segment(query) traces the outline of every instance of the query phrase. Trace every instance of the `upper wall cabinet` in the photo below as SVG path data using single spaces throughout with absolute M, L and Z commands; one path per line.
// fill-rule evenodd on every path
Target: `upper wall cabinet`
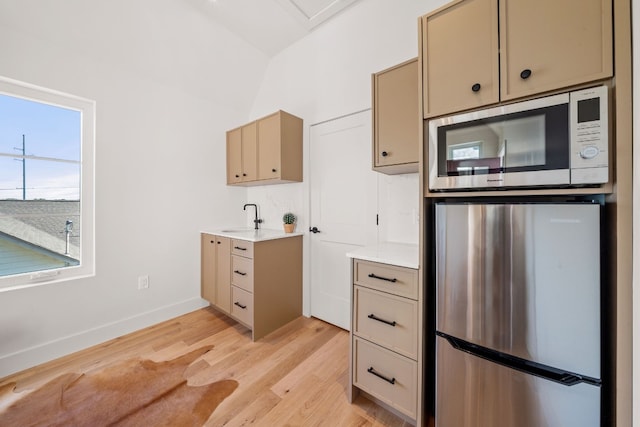
M 251 123 L 227 132 L 227 184 L 241 184 L 257 180 L 257 126 L 255 122 Z
M 279 111 L 270 115 L 248 124 L 227 132 L 227 184 L 232 185 L 252 186 L 302 181 L 302 132 L 303 120 L 283 111 Z
M 373 136 L 373 170 L 388 174 L 418 172 L 420 133 L 419 96 L 418 81 L 419 83 L 418 59 L 416 58 L 372 75 Z
M 424 118 L 432 117 L 565 88 L 607 78 L 613 76 L 612 31 L 612 0 L 457 0 L 421 18 L 423 74 L 423 106 Z
M 499 102 L 498 12 L 497 0 L 458 0 L 422 18 L 423 97 L 423 110 L 425 118 Z

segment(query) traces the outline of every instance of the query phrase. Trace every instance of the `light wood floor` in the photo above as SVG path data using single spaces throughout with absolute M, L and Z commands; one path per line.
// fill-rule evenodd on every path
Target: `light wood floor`
M 63 373 L 72 372 L 87 372 L 130 357 L 141 356 L 157 361 L 168 360 L 205 345 L 214 345 L 213 349 L 189 367 L 186 373 L 190 385 L 204 384 L 223 379 L 235 379 L 240 385 L 213 413 L 205 426 L 407 426 L 411 425 L 360 396 L 352 405 L 347 398 L 349 333 L 317 319 L 301 317 L 257 342 L 252 342 L 249 331 L 231 319 L 210 308 L 205 308 L 2 379 L 0 386 L 10 382 L 17 382 L 16 392 L 32 389 Z

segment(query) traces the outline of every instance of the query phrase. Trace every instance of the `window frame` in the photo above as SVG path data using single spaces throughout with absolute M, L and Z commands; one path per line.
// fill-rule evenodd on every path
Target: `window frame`
M 0 292 L 53 283 L 95 276 L 95 145 L 96 135 L 95 130 L 96 102 L 92 100 L 8 78 L 0 76 L 0 94 L 77 111 L 80 113 L 81 130 L 80 157 L 80 222 L 82 226 L 82 232 L 80 238 L 80 264 L 76 266 L 70 266 L 5 276 L 0 276 Z

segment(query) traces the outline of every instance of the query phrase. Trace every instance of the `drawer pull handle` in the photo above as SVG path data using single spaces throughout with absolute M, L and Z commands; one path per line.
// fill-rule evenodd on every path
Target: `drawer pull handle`
M 372 367 L 369 367 L 366 371 L 374 375 L 383 380 L 388 382 L 393 385 L 393 383 L 394 385 L 396 380 L 394 376 L 394 378 L 389 378 L 375 371 L 376 370 Z
M 242 276 L 246 276 L 248 274 L 237 270 L 234 270 L 234 274 L 235 273 Z
M 368 317 L 370 319 L 378 321 L 394 327 L 396 326 L 396 321 L 389 321 L 378 317 L 374 314 L 369 314 Z
M 375 275 L 375 274 L 372 273 L 368 275 L 369 278 L 373 278 L 390 282 L 395 283 L 397 282 L 397 279 L 395 278 L 390 279 L 385 277 Z
M 242 247 L 234 246 L 234 249 L 245 251 L 248 249 Z
M 246 309 L 247 306 L 246 305 L 242 305 L 242 304 L 238 302 L 234 302 L 234 306 L 235 305 L 242 309 Z

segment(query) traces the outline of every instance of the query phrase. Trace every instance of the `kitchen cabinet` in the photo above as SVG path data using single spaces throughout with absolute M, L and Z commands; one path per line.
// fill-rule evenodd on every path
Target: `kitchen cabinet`
M 268 239 L 252 241 L 233 237 L 232 233 L 225 237 L 209 233 L 202 233 L 202 297 L 210 302 L 213 307 L 227 314 L 251 330 L 253 340 L 257 340 L 302 315 L 302 234 L 283 237 L 285 233 L 281 231 L 276 238 L 270 233 Z M 220 245 L 216 243 L 219 239 L 226 243 Z M 262 229 L 253 235 L 260 236 Z M 209 262 L 215 257 L 218 263 Z M 214 250 L 218 251 L 212 256 Z
M 397 244 L 384 244 L 369 248 L 364 248 L 348 255 L 352 258 L 350 382 L 349 397 L 352 402 L 362 392 L 402 417 L 418 425 L 422 425 L 423 411 L 423 361 L 422 348 L 424 329 L 422 293 L 418 280 L 418 266 L 396 265 L 393 257 L 410 247 L 411 258 L 417 259 L 417 246 Z M 384 256 L 387 252 L 394 256 Z
M 373 170 L 388 174 L 418 172 L 420 133 L 419 96 L 418 83 L 419 79 L 418 66 L 418 59 L 415 58 L 372 75 L 373 139 Z
M 302 119 L 283 111 L 279 111 L 272 114 L 227 132 L 227 185 L 249 186 L 293 182 L 302 182 Z
M 251 123 L 227 132 L 227 184 L 241 184 L 255 181 L 257 178 L 257 126 L 255 122 Z
M 520 98 L 530 97 L 538 94 L 605 79 L 613 75 L 612 5 L 610 0 L 544 0 L 533 2 L 525 0 L 457 0 L 420 18 L 423 91 L 423 118 L 428 118 Z
M 425 118 L 499 102 L 498 17 L 497 0 L 458 0 L 421 18 L 422 24 L 422 47 L 421 51 L 423 66 L 423 112 Z M 474 91 L 474 85 L 478 90 Z
M 279 111 L 257 121 L 258 131 L 258 178 L 262 183 L 279 182 L 302 182 L 302 120 L 297 117 L 283 111 Z
M 230 245 L 231 241 L 229 238 L 203 233 L 201 236 L 201 296 L 223 312 L 230 313 L 231 289 L 231 258 Z

